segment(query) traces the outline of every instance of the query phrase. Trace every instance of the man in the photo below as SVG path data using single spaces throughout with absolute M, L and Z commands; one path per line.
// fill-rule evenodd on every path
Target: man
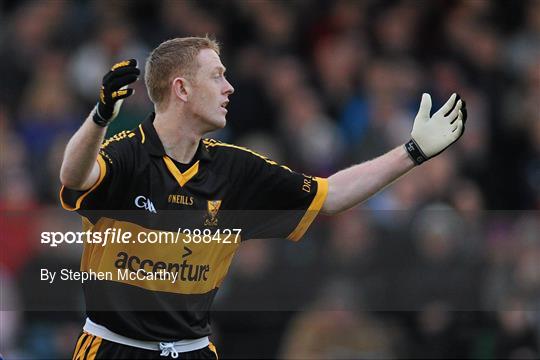
M 137 234 L 137 240 L 106 244 L 85 244 L 80 270 L 115 274 L 112 279 L 85 282 L 84 287 L 88 319 L 76 345 L 74 359 L 128 358 L 133 359 L 154 359 L 163 356 L 190 358 L 216 358 L 215 349 L 208 339 L 210 332 L 208 313 L 212 300 L 225 276 L 240 239 L 283 237 L 297 241 L 305 232 L 319 211 L 328 214 L 339 213 L 363 201 L 419 164 L 443 151 L 462 135 L 466 114 L 464 102 L 455 94 L 431 117 L 431 96 L 424 94 L 414 124 L 410 141 L 378 158 L 339 172 L 326 179 L 312 177 L 294 172 L 248 149 L 203 138 L 206 133 L 225 127 L 228 101 L 234 89 L 225 77 L 217 43 L 211 39 L 190 37 L 168 40 L 153 50 L 146 62 L 145 82 L 156 112 L 135 130 L 121 133 L 103 143 L 107 126 L 117 115 L 121 102 L 134 92 L 126 86 L 136 80 L 140 73 L 135 60 L 123 61 L 113 66 L 103 79 L 98 104 L 67 145 L 60 176 L 63 187 L 60 194 L 64 208 L 81 213 L 85 228 L 97 233 L 117 229 Z M 151 244 L 139 240 L 140 235 L 148 236 L 153 232 L 172 233 L 184 228 L 182 242 Z M 152 274 L 171 275 L 169 279 L 145 277 Z

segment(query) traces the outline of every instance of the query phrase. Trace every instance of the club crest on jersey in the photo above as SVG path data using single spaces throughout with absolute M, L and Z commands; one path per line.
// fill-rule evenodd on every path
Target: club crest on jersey
M 217 226 L 218 224 L 217 214 L 218 214 L 222 201 L 223 200 L 208 200 L 207 203 L 207 215 L 205 220 L 204 223 L 205 226 Z

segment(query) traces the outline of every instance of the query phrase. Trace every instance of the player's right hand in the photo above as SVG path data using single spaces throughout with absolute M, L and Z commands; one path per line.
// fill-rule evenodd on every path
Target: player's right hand
M 94 112 L 93 119 L 96 124 L 102 127 L 106 127 L 118 114 L 121 105 L 124 99 L 130 96 L 134 93 L 133 89 L 126 87 L 131 83 L 135 82 L 140 74 L 140 71 L 137 67 L 137 61 L 134 59 L 129 59 L 115 64 L 107 74 L 103 78 L 102 85 L 100 90 L 99 99 Z
M 411 140 L 404 145 L 412 160 L 418 165 L 431 158 L 439 154 L 459 139 L 464 131 L 467 118 L 466 103 L 456 93 L 452 94 L 446 103 L 436 112 L 432 115 L 430 114 L 432 103 L 430 95 L 424 92 L 421 102 L 420 108 L 414 122 L 411 134 Z

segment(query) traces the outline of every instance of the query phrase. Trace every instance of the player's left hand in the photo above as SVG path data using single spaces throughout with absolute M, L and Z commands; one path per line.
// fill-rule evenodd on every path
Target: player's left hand
M 404 145 L 412 160 L 418 165 L 433 157 L 437 156 L 461 137 L 464 131 L 467 117 L 467 113 L 465 101 L 461 99 L 459 95 L 454 93 L 442 107 L 432 116 L 430 115 L 432 104 L 430 94 L 424 93 L 420 104 L 420 108 L 414 122 L 411 134 L 411 140 Z

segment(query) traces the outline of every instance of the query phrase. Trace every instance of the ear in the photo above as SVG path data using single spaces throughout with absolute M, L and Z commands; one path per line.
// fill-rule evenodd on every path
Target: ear
M 181 77 L 177 77 L 173 79 L 172 84 L 172 90 L 175 96 L 185 102 L 186 102 L 188 98 L 188 94 L 190 93 L 190 86 L 189 81 L 185 78 Z

